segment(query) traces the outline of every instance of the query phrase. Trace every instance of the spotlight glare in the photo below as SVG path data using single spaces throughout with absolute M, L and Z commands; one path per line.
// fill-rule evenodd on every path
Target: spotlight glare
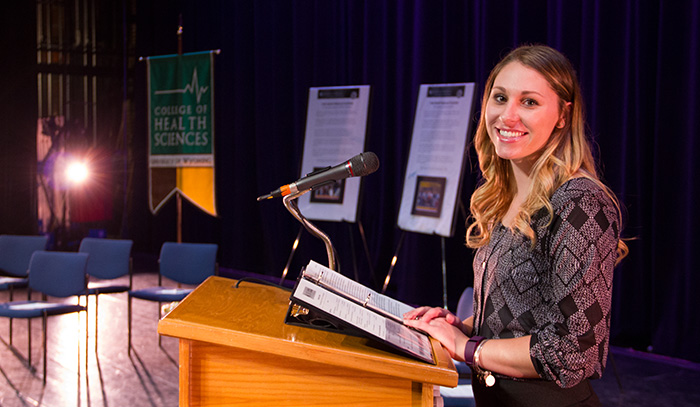
M 67 167 L 66 172 L 66 176 L 69 181 L 73 183 L 79 184 L 84 182 L 87 178 L 89 174 L 88 168 L 84 163 L 80 162 L 73 162 Z

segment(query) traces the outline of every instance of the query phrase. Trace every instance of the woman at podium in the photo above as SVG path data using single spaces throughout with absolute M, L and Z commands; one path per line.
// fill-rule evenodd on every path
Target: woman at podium
M 406 324 L 427 332 L 440 341 L 454 359 L 465 361 L 473 369 L 472 385 L 477 406 L 596 406 L 600 403 L 588 380 L 602 376 L 608 353 L 613 272 L 614 267 L 627 253 L 627 247 L 620 237 L 622 227 L 620 206 L 614 194 L 599 178 L 585 129 L 583 102 L 576 74 L 569 60 L 559 52 L 547 46 L 529 45 L 515 48 L 494 67 L 486 83 L 479 123 L 474 141 L 483 180 L 470 199 L 471 220 L 466 237 L 467 246 L 476 249 L 474 260 L 474 316 L 462 321 L 444 308 L 421 307 L 406 314 Z

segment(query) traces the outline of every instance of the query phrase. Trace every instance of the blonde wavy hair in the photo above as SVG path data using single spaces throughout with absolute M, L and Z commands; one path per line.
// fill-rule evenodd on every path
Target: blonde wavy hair
M 620 205 L 615 195 L 598 177 L 595 163 L 585 129 L 584 108 L 582 97 L 574 68 L 565 56 L 553 48 L 542 45 L 525 45 L 512 50 L 492 70 L 485 85 L 479 122 L 473 142 L 478 157 L 482 178 L 479 186 L 472 195 L 470 204 L 471 216 L 466 235 L 467 246 L 473 248 L 481 247 L 489 242 L 493 225 L 502 220 L 508 210 L 516 191 L 513 172 L 509 161 L 498 156 L 487 132 L 485 117 L 486 106 L 490 98 L 495 79 L 504 67 L 513 62 L 518 62 L 540 73 L 548 82 L 559 98 L 559 113 L 563 112 L 564 128 L 555 128 L 532 169 L 531 176 L 534 180 L 520 209 L 513 222 L 511 229 L 518 231 L 530 239 L 534 248 L 537 236 L 530 225 L 532 216 L 543 207 L 549 212 L 551 222 L 553 211 L 549 200 L 556 189 L 575 176 L 585 176 L 601 186 L 617 207 L 622 226 Z M 623 240 L 618 239 L 618 262 L 627 255 L 628 249 Z

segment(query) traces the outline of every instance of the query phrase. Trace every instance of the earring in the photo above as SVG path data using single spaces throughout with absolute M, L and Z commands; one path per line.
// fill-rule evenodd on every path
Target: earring
M 565 126 L 565 122 L 563 119 L 559 121 L 556 127 L 560 129 L 564 127 Z

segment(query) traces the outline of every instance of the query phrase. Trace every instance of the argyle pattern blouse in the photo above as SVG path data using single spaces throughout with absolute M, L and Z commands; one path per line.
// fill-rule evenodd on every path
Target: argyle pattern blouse
M 548 212 L 543 209 L 534 215 L 531 224 L 537 235 L 536 247 L 532 248 L 531 241 L 518 232 L 514 233 L 499 223 L 492 232 L 489 244 L 478 249 L 474 259 L 474 323 L 476 334 L 489 338 L 508 338 L 531 335 L 530 356 L 540 377 L 555 382 L 562 388 L 572 387 L 587 378 L 601 377 L 607 359 L 610 323 L 610 312 L 613 276 L 619 232 L 618 211 L 612 201 L 598 185 L 586 178 L 574 178 L 556 190 L 551 199 L 554 215 L 550 224 Z

